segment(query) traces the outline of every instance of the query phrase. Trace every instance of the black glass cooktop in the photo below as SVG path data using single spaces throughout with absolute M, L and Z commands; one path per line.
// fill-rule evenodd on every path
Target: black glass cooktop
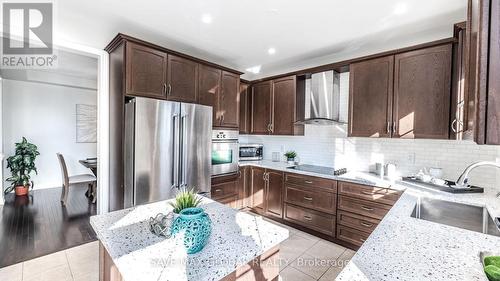
M 341 175 L 347 173 L 347 169 L 346 168 L 342 168 L 338 169 L 329 167 L 319 166 L 313 165 L 309 165 L 303 164 L 305 165 L 299 165 L 287 168 L 297 170 L 303 171 L 310 172 L 327 175 L 334 175 L 336 176 Z

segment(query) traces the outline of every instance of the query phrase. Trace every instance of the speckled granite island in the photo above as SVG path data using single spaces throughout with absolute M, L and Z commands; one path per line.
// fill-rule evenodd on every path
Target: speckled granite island
M 101 280 L 147 281 L 152 280 L 173 280 L 177 281 L 186 280 L 238 280 L 243 277 L 253 277 L 245 280 L 277 280 L 279 271 L 279 244 L 289 237 L 288 230 L 252 215 L 232 209 L 209 199 L 204 199 L 201 206 L 209 215 L 212 221 L 212 233 L 207 244 L 203 250 L 195 254 L 187 255 L 180 239 L 176 238 L 167 239 L 156 236 L 149 231 L 148 219 L 159 213 L 166 213 L 172 209 L 167 200 L 91 217 L 91 223 L 100 241 L 100 270 Z

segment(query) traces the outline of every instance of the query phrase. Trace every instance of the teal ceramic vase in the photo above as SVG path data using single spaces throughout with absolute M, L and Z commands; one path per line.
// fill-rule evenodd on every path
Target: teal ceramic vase
M 181 210 L 178 217 L 174 221 L 171 228 L 171 235 L 184 234 L 184 240 L 183 242 L 188 254 L 193 254 L 202 250 L 208 241 L 212 229 L 211 226 L 211 221 L 209 217 L 202 208 L 195 207 L 191 208 L 188 208 Z

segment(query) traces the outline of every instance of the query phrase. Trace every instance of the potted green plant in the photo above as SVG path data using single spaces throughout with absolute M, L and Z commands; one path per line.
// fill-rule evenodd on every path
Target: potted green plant
M 196 207 L 201 203 L 202 199 L 202 198 L 198 196 L 194 190 L 195 189 L 188 189 L 186 188 L 182 190 L 176 195 L 174 202 L 170 202 L 170 205 L 174 208 L 173 212 L 178 215 L 183 209 Z
M 297 155 L 298 154 L 294 151 L 289 151 L 284 154 L 284 155 L 287 159 L 288 164 L 292 165 L 295 164 L 295 159 Z
M 11 172 L 11 177 L 7 178 L 6 181 L 11 182 L 11 185 L 4 189 L 5 194 L 12 192 L 14 189 L 17 196 L 26 195 L 31 187 L 32 189 L 34 185 L 33 181 L 30 181 L 32 172 L 37 173 L 35 162 L 36 157 L 40 154 L 36 145 L 29 143 L 25 137 L 23 137 L 21 142 L 15 144 L 15 154 L 7 158 L 7 168 L 9 168 Z

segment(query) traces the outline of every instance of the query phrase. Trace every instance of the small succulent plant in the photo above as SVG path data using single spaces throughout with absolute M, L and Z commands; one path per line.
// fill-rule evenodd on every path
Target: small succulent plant
M 190 189 L 186 188 L 177 194 L 175 198 L 175 201 L 170 203 L 170 205 L 174 208 L 173 212 L 177 214 L 184 209 L 193 207 L 197 207 L 201 202 L 202 198 L 197 195 L 194 188 Z

